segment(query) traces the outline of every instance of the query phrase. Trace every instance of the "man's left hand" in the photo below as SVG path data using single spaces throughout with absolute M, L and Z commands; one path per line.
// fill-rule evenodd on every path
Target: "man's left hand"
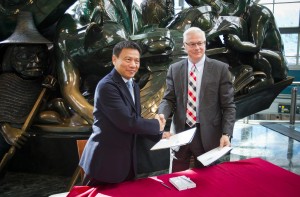
M 223 134 L 220 140 L 220 147 L 222 148 L 226 146 L 231 146 L 230 140 L 229 137 L 230 136 L 224 135 Z

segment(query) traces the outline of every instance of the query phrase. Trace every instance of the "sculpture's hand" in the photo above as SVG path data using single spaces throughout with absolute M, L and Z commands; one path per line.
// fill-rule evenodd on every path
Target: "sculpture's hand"
M 88 48 L 92 48 L 93 46 L 94 45 L 98 43 L 99 45 L 99 40 L 101 40 L 102 33 L 101 35 L 101 33 L 103 30 L 102 26 L 94 22 L 91 22 L 87 28 L 85 33 L 84 44 L 84 49 L 87 51 Z M 98 47 L 100 48 L 100 46 L 95 45 Z
M 103 23 L 103 13 L 100 7 L 98 6 L 96 7 L 95 7 L 92 13 L 90 18 L 91 18 L 90 22 L 95 22 L 96 24 L 100 24 L 102 27 Z
M 230 34 L 225 36 L 224 37 L 224 41 L 226 46 L 234 49 L 237 49 L 240 44 L 241 41 L 237 35 Z
M 147 52 L 149 52 L 151 54 L 163 54 L 167 55 L 171 54 L 174 50 L 175 45 L 174 41 L 170 38 L 166 36 L 162 36 L 154 35 L 150 33 L 147 33 L 148 37 L 147 37 L 143 40 L 141 42 L 143 46 L 147 46 Z
M 42 86 L 52 90 L 55 90 L 55 87 L 57 83 L 57 79 L 50 75 L 47 75 L 44 80 L 42 84 Z
M 21 148 L 22 144 L 23 146 L 27 140 L 27 137 L 29 137 L 29 134 L 25 132 L 20 129 L 12 127 L 7 123 L 3 123 L 2 125 L 1 123 L 1 127 L 0 131 L 7 143 L 11 145 L 18 147 L 16 148 Z

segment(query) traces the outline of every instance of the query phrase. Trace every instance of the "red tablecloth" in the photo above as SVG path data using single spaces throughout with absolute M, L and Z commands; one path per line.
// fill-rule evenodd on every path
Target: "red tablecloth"
M 75 186 L 70 192 L 68 197 L 106 197 L 110 196 L 117 197 L 167 197 L 171 196 L 178 197 L 195 197 L 199 196 L 218 197 L 222 196 L 229 197 L 281 197 L 285 196 L 290 197 L 300 197 L 300 176 L 272 164 L 259 158 L 253 158 L 244 160 L 232 162 L 227 162 L 217 165 L 200 169 L 193 169 L 180 172 L 130 181 L 119 184 L 95 187 L 79 186 Z M 196 188 L 180 191 L 179 191 L 169 182 L 169 178 L 180 175 L 186 175 L 193 181 L 196 183 Z M 162 181 L 172 189 L 165 188 L 160 182 Z

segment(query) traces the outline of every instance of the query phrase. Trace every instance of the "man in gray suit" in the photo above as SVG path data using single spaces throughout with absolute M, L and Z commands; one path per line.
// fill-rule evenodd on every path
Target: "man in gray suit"
M 188 58 L 172 64 L 169 68 L 166 80 L 167 88 L 158 110 L 158 114 L 163 114 L 166 119 L 173 113 L 171 128 L 171 132 L 178 133 L 191 128 L 196 127 L 196 133 L 191 143 L 180 147 L 178 151 L 174 151 L 174 157 L 172 165 L 172 172 L 185 170 L 189 168 L 191 156 L 195 157 L 195 168 L 204 166 L 196 160 L 196 157 L 214 148 L 219 147 L 230 146 L 230 137 L 232 136 L 236 111 L 234 101 L 234 92 L 227 64 L 219 61 L 208 58 L 205 54 L 206 46 L 206 41 L 205 32 L 196 27 L 191 27 L 184 32 L 183 37 L 183 41 L 184 47 L 188 55 Z M 195 84 L 194 91 L 190 86 L 191 83 Z M 194 101 L 189 101 L 191 96 Z M 192 82 L 189 76 L 193 76 Z

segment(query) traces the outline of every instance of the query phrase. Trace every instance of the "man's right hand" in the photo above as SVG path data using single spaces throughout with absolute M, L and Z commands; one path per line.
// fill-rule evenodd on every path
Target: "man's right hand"
M 155 120 L 156 118 L 159 122 L 160 127 L 160 131 L 163 131 L 166 123 L 166 121 L 163 114 L 156 114 L 155 116 Z
M 171 137 L 173 135 L 169 132 L 171 131 L 164 131 L 162 137 L 162 139 L 167 139 Z

